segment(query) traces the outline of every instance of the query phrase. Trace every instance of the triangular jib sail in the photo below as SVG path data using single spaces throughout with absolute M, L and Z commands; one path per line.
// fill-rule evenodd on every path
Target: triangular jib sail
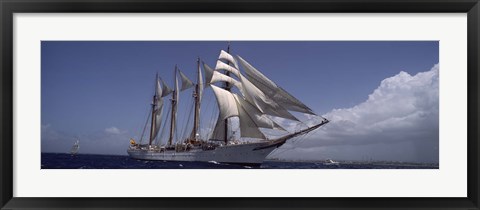
M 193 82 L 182 72 L 179 70 L 180 75 L 182 83 L 182 87 L 181 87 L 180 91 L 183 91 L 193 86 Z

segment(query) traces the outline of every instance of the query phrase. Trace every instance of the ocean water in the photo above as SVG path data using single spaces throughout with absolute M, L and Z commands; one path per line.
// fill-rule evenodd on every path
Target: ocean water
M 56 153 L 41 153 L 41 168 L 44 169 L 439 169 L 438 164 L 399 163 L 387 162 L 340 162 L 339 166 L 331 165 L 325 165 L 320 162 L 293 162 L 265 161 L 261 166 L 255 167 L 245 166 L 230 164 L 225 164 L 213 162 L 180 162 L 158 161 L 137 160 L 133 159 L 128 156 L 103 155 L 81 154 L 75 155 Z

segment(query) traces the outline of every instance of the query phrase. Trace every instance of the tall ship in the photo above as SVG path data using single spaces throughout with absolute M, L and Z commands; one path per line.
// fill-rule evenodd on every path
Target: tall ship
M 173 161 L 191 161 L 214 162 L 257 166 L 261 164 L 269 154 L 289 140 L 306 134 L 329 122 L 326 118 L 317 115 L 307 106 L 279 86 L 241 57 L 231 55 L 229 45 L 227 51 L 221 50 L 214 69 L 197 58 L 196 82 L 191 81 L 176 65 L 174 71 L 174 86 L 172 90 L 157 74 L 155 81 L 155 86 L 150 111 L 139 142 L 131 137 L 127 152 L 133 159 Z M 191 109 L 194 117 L 189 116 L 183 129 L 179 127 L 177 116 L 180 101 L 179 92 L 192 89 Z M 210 100 L 202 103 L 204 91 L 212 91 L 216 101 Z M 167 114 L 163 118 L 164 98 L 170 98 Z M 150 127 L 148 142 L 142 143 L 145 132 Z M 214 110 L 209 113 L 204 111 L 206 107 L 202 107 L 205 103 Z M 296 125 L 294 129 L 288 128 L 284 123 Z M 291 112 L 301 114 L 304 119 L 296 116 Z

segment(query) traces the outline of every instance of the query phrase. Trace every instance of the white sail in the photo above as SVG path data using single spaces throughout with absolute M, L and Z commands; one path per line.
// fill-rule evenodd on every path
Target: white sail
M 201 68 L 199 65 L 197 71 L 198 76 L 197 80 L 198 86 L 198 94 L 197 92 L 199 100 L 199 102 L 202 98 L 204 86 L 203 78 Z
M 231 66 L 225 63 L 220 60 L 217 60 L 217 63 L 215 69 L 217 71 L 224 70 L 232 73 L 239 78 L 241 77 L 240 72 L 239 70 L 234 67 Z
M 232 84 L 236 86 L 242 93 L 243 95 L 243 91 L 242 84 L 238 81 L 234 79 L 233 78 L 216 71 L 214 71 L 212 77 L 210 81 L 211 84 L 213 84 L 217 82 L 227 82 Z
M 169 144 L 173 144 L 174 142 L 174 138 L 176 127 L 177 112 L 177 108 L 179 100 L 179 87 L 178 80 L 176 75 L 176 71 L 175 69 L 174 83 L 175 85 L 174 94 L 172 97 L 172 104 L 171 121 L 169 141 Z
M 212 78 L 214 71 L 211 67 L 204 63 L 203 64 L 203 65 L 205 73 L 205 79 L 207 87 L 210 85 L 210 82 Z
M 239 116 L 240 137 L 246 137 L 264 139 L 266 138 L 264 134 L 260 131 L 258 126 L 257 125 L 247 112 L 247 110 L 242 107 L 240 103 L 237 101 Z
M 249 80 L 257 87 L 261 90 L 268 96 L 284 107 L 289 110 L 310 114 L 315 115 L 312 110 L 290 94 L 281 88 L 255 68 L 245 60 L 239 56 L 238 56 L 240 63 L 244 69 L 246 73 Z
M 238 116 L 239 120 L 239 124 L 241 137 L 245 137 L 265 139 L 265 135 L 260 131 L 258 126 L 257 126 L 252 118 L 248 115 L 247 110 L 240 106 L 240 105 L 237 101 L 237 107 L 238 115 L 233 115 L 230 117 L 237 116 Z M 211 137 L 212 139 L 221 140 L 225 138 L 225 133 L 226 129 L 224 128 L 229 125 L 227 125 L 223 114 L 219 114 L 216 124 Z M 234 96 L 236 95 L 234 94 L 230 94 Z
M 155 96 L 159 96 L 159 98 L 161 97 L 163 93 L 162 84 L 163 81 L 157 77 L 155 92 Z
M 216 86 L 215 85 L 211 85 L 212 89 L 213 90 L 216 97 L 219 110 L 219 116 L 217 120 L 216 125 L 212 134 L 212 139 L 220 140 L 225 138 L 225 131 L 226 122 L 225 122 L 227 118 L 235 116 L 238 116 L 238 109 L 236 101 L 232 93 Z
M 163 97 L 167 96 L 174 91 L 166 85 L 168 84 L 166 84 L 161 78 L 160 81 L 162 85 L 162 92 L 161 97 Z
M 179 87 L 179 83 L 177 77 L 175 77 L 175 92 L 174 90 L 175 94 L 176 106 L 178 106 L 179 102 L 179 94 L 180 92 Z M 175 120 L 177 115 L 177 114 L 175 111 L 174 116 L 175 114 Z
M 234 95 L 235 99 L 236 99 L 239 111 L 240 133 L 241 137 L 246 137 L 255 138 L 266 139 L 265 135 L 261 132 L 259 128 L 266 128 L 284 130 L 277 124 L 268 118 L 248 102 L 243 99 L 238 95 Z
M 151 141 L 156 138 L 160 129 L 161 125 L 162 116 L 163 108 L 163 103 L 162 92 L 162 87 L 161 80 L 157 78 L 156 87 L 155 101 L 153 103 L 153 118 L 152 118 L 154 121 L 152 130 Z
M 234 95 L 235 98 L 238 104 L 244 109 L 246 113 L 252 120 L 255 124 L 255 126 L 263 128 L 276 129 L 285 131 L 285 129 L 280 126 L 261 112 L 257 108 L 241 97 L 237 95 Z
M 184 73 L 179 70 L 180 75 L 182 83 L 182 87 L 181 87 L 180 91 L 183 91 L 193 86 L 193 82 L 189 79 L 188 78 Z
M 194 119 L 194 123 L 191 134 L 190 133 L 190 138 L 193 139 L 197 140 L 200 135 L 200 128 L 199 130 L 200 124 L 200 119 L 201 101 L 203 93 L 203 88 L 204 84 L 203 83 L 203 79 L 200 65 L 199 64 L 199 59 L 196 61 L 198 62 L 197 71 L 197 84 L 195 88 L 194 95 L 196 97 L 195 106 Z
M 234 57 L 230 54 L 226 52 L 223 50 L 221 50 L 220 54 L 218 59 L 220 60 L 224 60 L 232 64 L 233 64 L 233 66 L 237 69 L 239 69 L 238 64 Z
M 220 115 L 219 115 L 212 133 L 209 139 L 219 140 L 223 140 L 225 137 L 225 126 L 228 126 L 225 124 L 225 120 L 222 120 Z
M 156 107 L 154 112 L 155 116 L 155 125 L 153 133 L 152 140 L 155 139 L 158 134 L 159 130 L 160 130 L 162 117 L 163 105 L 163 100 L 156 105 Z
M 213 85 L 211 86 L 214 91 L 216 96 L 219 103 L 219 107 L 220 111 L 214 130 L 212 134 L 212 138 L 215 139 L 220 140 L 225 138 L 225 130 L 226 123 L 225 119 L 230 118 L 228 117 L 238 116 L 239 120 L 239 125 L 241 133 L 241 137 L 260 138 L 265 139 L 264 135 L 259 129 L 254 120 L 249 115 L 247 110 L 241 106 L 241 105 L 238 101 L 239 96 L 227 91 Z
M 238 110 L 237 106 L 236 101 L 232 93 L 216 86 L 215 85 L 211 85 L 212 88 L 216 97 L 219 110 L 220 118 L 218 119 L 224 120 L 230 117 L 234 116 L 238 116 Z

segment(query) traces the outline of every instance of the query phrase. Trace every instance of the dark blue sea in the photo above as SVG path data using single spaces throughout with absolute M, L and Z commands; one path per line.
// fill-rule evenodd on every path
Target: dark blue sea
M 438 164 L 403 163 L 395 162 L 354 162 L 340 161 L 339 166 L 331 165 L 325 165 L 320 162 L 292 162 L 270 161 L 265 161 L 261 166 L 255 167 L 209 162 L 180 162 L 158 161 L 150 161 L 133 159 L 128 156 L 104 155 L 80 154 L 75 155 L 56 153 L 41 153 L 41 168 L 44 169 L 439 169 Z

